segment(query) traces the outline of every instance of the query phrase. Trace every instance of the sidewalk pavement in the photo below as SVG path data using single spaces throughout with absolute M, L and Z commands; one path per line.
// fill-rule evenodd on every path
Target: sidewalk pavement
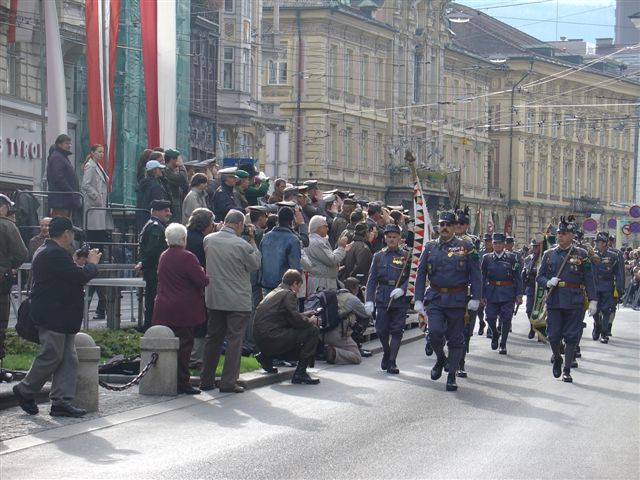
M 82 418 L 50 417 L 49 412 L 48 397 L 49 383 L 43 390 L 43 394 L 38 401 L 47 402 L 39 404 L 40 412 L 37 416 L 31 416 L 23 412 L 19 406 L 12 406 L 3 410 L 0 416 L 0 442 L 36 434 L 44 439 L 56 437 L 55 429 L 128 412 L 143 408 L 175 400 L 179 398 L 187 398 L 187 396 L 157 396 L 139 395 L 137 386 L 121 392 L 115 392 L 104 389 L 99 389 L 99 412 L 89 412 Z M 295 368 L 279 368 L 279 374 L 268 374 L 260 370 L 241 374 L 240 380 L 245 383 L 247 389 L 257 388 L 268 385 L 282 382 L 291 379 Z M 16 382 L 10 383 L 0 383 L 0 404 L 6 404 L 14 399 L 12 389 Z M 403 344 L 424 339 L 424 334 L 419 328 L 412 328 L 405 331 Z M 382 349 L 377 339 L 363 344 L 363 348 L 371 351 L 375 354 L 380 353 Z M 206 400 L 230 394 L 224 394 L 216 390 L 196 396 Z M 323 370 L 329 365 L 319 361 L 314 369 L 309 369 L 310 373 Z M 8 450 L 0 444 L 0 455 L 16 449 L 14 441 L 14 446 Z M 192 377 L 191 382 L 196 385 L 200 382 L 198 377 Z M 80 434 L 84 429 L 79 425 L 77 429 Z M 116 379 L 104 378 L 100 378 L 109 382 Z M 17 401 L 12 404 L 17 405 Z

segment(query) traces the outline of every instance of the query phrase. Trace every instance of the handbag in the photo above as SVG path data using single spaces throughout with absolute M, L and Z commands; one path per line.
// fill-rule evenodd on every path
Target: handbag
M 39 344 L 39 335 L 37 326 L 34 324 L 31 312 L 31 302 L 30 298 L 26 298 L 21 304 L 18 310 L 17 319 L 15 329 L 19 336 L 26 340 Z

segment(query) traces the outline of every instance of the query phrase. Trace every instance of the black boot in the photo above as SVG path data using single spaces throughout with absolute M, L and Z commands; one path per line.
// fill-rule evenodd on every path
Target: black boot
M 491 345 L 491 349 L 493 350 L 497 350 L 498 348 L 500 334 L 498 333 L 495 320 L 490 320 L 486 320 L 488 327 L 488 328 L 491 332 Z
M 456 391 L 457 389 L 456 379 L 455 374 L 451 373 L 448 374 L 446 385 L 446 391 Z
M 465 365 L 466 355 L 469 351 L 469 347 L 470 337 L 466 336 L 465 337 L 466 347 L 467 348 L 463 349 L 462 355 L 459 366 L 455 373 L 457 377 L 462 378 L 467 378 L 467 373 L 465 369 Z
M 510 331 L 510 325 L 504 324 L 502 329 L 501 330 L 501 336 L 499 348 L 499 354 L 504 355 L 508 354 L 507 353 L 506 345 L 508 336 Z
M 308 360 L 299 360 L 291 382 L 294 384 L 300 384 L 315 385 L 320 383 L 321 380 L 310 377 L 306 371 L 308 363 Z
M 428 328 L 425 332 L 426 337 L 425 352 L 426 356 L 431 357 L 429 356 L 433 355 L 434 351 L 431 345 L 428 335 Z
M 553 367 L 552 371 L 554 378 L 559 378 L 562 373 L 562 365 L 563 363 L 561 353 L 561 349 L 560 342 L 550 342 L 553 355 L 552 359 Z
M 535 336 L 535 331 L 531 325 L 527 338 L 528 336 L 528 339 L 533 339 Z
M 571 376 L 570 371 L 569 369 L 565 369 L 562 374 L 562 381 L 566 383 L 572 383 L 573 381 L 572 377 Z
M 577 362 L 575 359 L 575 355 L 576 345 L 574 344 L 565 344 L 565 371 L 571 368 L 577 368 Z
M 392 335 L 390 344 L 389 363 L 387 370 L 387 373 L 394 374 L 399 374 L 399 370 L 396 364 L 397 353 L 398 354 L 402 339 L 402 335 Z
M 386 371 L 389 367 L 390 349 L 389 343 L 389 339 L 387 335 L 379 335 L 379 339 L 383 349 L 383 356 L 381 360 L 381 369 Z
M 447 356 L 446 358 L 443 354 L 442 357 L 438 357 L 438 358 L 434 366 L 431 371 L 431 379 L 433 380 L 437 380 L 441 377 L 444 366 L 447 361 Z
M 259 352 L 255 356 L 256 359 L 260 364 L 263 370 L 268 373 L 278 373 L 277 368 L 273 367 L 273 359 Z

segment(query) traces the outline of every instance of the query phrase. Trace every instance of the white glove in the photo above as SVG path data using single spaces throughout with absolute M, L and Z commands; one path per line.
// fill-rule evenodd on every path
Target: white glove
M 480 305 L 480 301 L 476 299 L 477 300 L 472 300 L 474 299 L 470 300 L 469 301 L 467 305 L 467 309 L 471 311 L 476 311 L 478 310 Z
M 588 311 L 589 315 L 592 316 L 596 314 L 598 306 L 598 302 L 595 300 L 591 300 L 590 302 L 589 300 Z
M 374 303 L 370 301 L 367 301 L 364 306 L 365 308 L 366 313 L 370 316 L 373 312 L 374 310 Z
M 424 305 L 422 301 L 415 301 L 414 308 L 415 311 L 419 313 L 425 314 Z
M 399 288 L 395 288 L 391 293 L 390 296 L 392 299 L 396 299 L 404 295 L 405 293 L 403 289 Z
M 547 283 L 547 288 L 549 288 L 557 286 L 560 281 L 560 278 L 558 277 L 552 277 Z

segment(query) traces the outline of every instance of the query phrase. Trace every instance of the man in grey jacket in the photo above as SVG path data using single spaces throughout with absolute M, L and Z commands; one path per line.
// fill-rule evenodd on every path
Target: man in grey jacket
M 252 307 L 252 294 L 250 274 L 260 268 L 261 256 L 254 239 L 255 233 L 253 225 L 247 225 L 246 235 L 248 240 L 243 240 L 241 236 L 245 229 L 245 217 L 242 212 L 230 209 L 224 220 L 224 226 L 221 231 L 207 235 L 204 240 L 204 247 L 206 258 L 206 267 L 209 283 L 204 293 L 209 316 L 203 355 L 203 365 L 200 388 L 205 391 L 213 389 L 215 385 L 215 374 L 225 336 L 227 340 L 224 366 L 220 383 L 220 392 L 242 393 L 245 389 L 237 383 L 239 375 L 242 343 L 246 327 L 250 319 Z

